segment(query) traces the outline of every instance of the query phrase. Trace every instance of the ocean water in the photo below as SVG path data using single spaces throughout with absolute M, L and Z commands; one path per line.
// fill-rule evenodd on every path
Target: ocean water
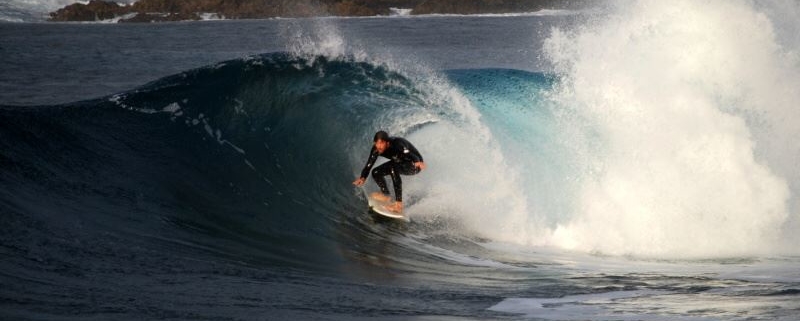
M 0 23 L 0 320 L 797 320 L 800 313 L 799 184 L 800 6 L 794 1 L 625 1 L 583 11 L 512 15 L 289 19 L 189 22 L 135 25 L 60 23 Z M 404 180 L 410 224 L 382 219 L 367 212 L 364 191 L 351 185 L 366 160 L 373 133 L 380 128 L 409 139 L 424 154 L 428 169 Z

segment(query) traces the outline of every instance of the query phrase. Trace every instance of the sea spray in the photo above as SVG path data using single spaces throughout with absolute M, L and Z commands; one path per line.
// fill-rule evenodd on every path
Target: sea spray
M 554 230 L 551 244 L 561 247 L 606 253 L 662 257 L 695 257 L 757 255 L 780 251 L 781 244 L 788 244 L 782 232 L 793 212 L 790 200 L 797 177 L 797 147 L 790 144 L 797 131 L 800 73 L 795 56 L 776 40 L 770 17 L 747 1 L 635 1 L 613 8 L 606 18 L 571 31 L 555 29 L 546 43 L 546 53 L 563 81 L 554 91 L 553 99 L 562 108 L 580 116 L 565 120 L 563 125 L 586 129 L 569 137 L 582 166 L 582 187 L 575 197 L 572 218 L 564 221 Z

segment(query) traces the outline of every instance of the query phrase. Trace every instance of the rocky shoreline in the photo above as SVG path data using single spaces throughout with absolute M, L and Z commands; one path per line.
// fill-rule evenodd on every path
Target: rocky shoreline
M 91 0 L 88 4 L 75 3 L 51 13 L 48 21 L 101 21 L 124 22 L 147 22 L 200 20 L 212 18 L 221 19 L 255 19 L 281 17 L 348 16 L 372 16 L 402 14 L 477 14 L 531 12 L 547 9 L 564 9 L 577 7 L 587 0 L 475 0 L 471 1 L 455 0 L 191 0 L 140 0 L 130 5 L 102 0 Z

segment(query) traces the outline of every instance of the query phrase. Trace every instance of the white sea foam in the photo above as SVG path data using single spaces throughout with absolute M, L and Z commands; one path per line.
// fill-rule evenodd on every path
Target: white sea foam
M 567 320 L 646 320 L 650 319 L 640 313 L 627 315 L 623 312 L 614 311 L 613 307 L 621 304 L 617 301 L 645 296 L 657 295 L 663 293 L 654 291 L 617 291 L 595 294 L 575 295 L 558 298 L 508 298 L 489 308 L 489 310 L 501 312 L 522 314 L 528 317 L 534 317 L 538 319 Z M 674 318 L 671 320 L 688 320 L 685 318 Z M 652 319 L 661 319 L 654 315 Z
M 575 30 L 554 30 L 546 45 L 547 56 L 565 80 L 553 95 L 566 114 L 579 115 L 562 120 L 568 130 L 562 139 L 571 142 L 582 169 L 582 186 L 575 198 L 573 215 L 558 224 L 547 243 L 561 247 L 614 254 L 679 257 L 757 255 L 798 250 L 790 248 L 796 243 L 798 197 L 800 146 L 795 142 L 800 130 L 800 77 L 796 41 L 776 38 L 776 34 L 795 35 L 800 30 L 797 3 L 777 2 L 755 4 L 749 1 L 631 1 L 612 8 L 609 15 Z M 774 3 L 795 8 L 793 19 L 771 16 Z M 793 30 L 775 31 L 776 24 Z
M 174 102 L 168 105 L 163 108 L 162 109 L 163 112 L 173 113 L 173 114 L 177 112 L 181 109 L 180 105 L 177 103 Z
M 119 16 L 117 16 L 113 18 L 99 21 L 97 22 L 104 23 L 118 23 L 122 20 L 134 18 L 138 14 L 136 13 L 129 13 Z
M 460 253 L 423 242 L 418 241 L 412 238 L 405 238 L 400 241 L 410 248 L 412 248 L 416 251 L 420 251 L 432 256 L 462 265 L 480 267 L 496 268 L 506 270 L 520 270 L 520 268 L 500 262 L 485 258 L 477 257 Z
M 408 16 L 411 14 L 412 10 L 413 9 L 403 8 L 398 8 L 392 7 L 391 9 L 390 7 L 391 16 Z
M 334 22 L 328 19 L 317 19 L 309 20 L 313 26 L 309 27 L 295 20 L 290 19 L 285 21 L 286 25 L 282 30 L 281 36 L 285 39 L 286 50 L 291 53 L 298 56 L 312 58 L 316 56 L 324 56 L 333 58 L 345 56 L 349 48 L 338 27 Z
M 593 282 L 619 276 L 630 281 L 627 291 L 612 287 L 606 292 L 587 294 L 560 296 L 555 292 L 552 297 L 508 297 L 487 309 L 493 311 L 518 314 L 531 318 L 550 320 L 723 320 L 757 318 L 766 315 L 772 320 L 795 320 L 797 316 L 781 311 L 789 311 L 797 305 L 793 295 L 783 293 L 792 291 L 791 284 L 796 284 L 800 278 L 796 269 L 797 257 L 791 257 L 755 260 L 747 259 L 703 260 L 633 260 L 623 257 L 598 256 L 553 249 L 541 252 L 507 244 L 489 243 L 487 247 L 493 251 L 512 254 L 515 259 L 538 263 L 535 271 L 552 276 L 566 275 L 560 279 L 571 279 L 584 285 L 595 285 L 594 290 L 603 292 L 604 288 Z M 698 291 L 688 290 L 692 287 L 709 289 Z
M 214 13 L 204 12 L 203 13 L 199 13 L 197 14 L 200 19 L 205 21 L 222 20 L 226 20 L 225 16 L 218 13 Z

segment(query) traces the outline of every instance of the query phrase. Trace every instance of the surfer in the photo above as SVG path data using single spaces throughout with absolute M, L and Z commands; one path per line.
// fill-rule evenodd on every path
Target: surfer
M 385 208 L 396 213 L 401 213 L 403 209 L 402 196 L 402 181 L 400 175 L 414 175 L 418 173 L 426 167 L 423 158 L 416 148 L 406 139 L 399 137 L 390 137 L 387 132 L 381 130 L 375 133 L 373 140 L 374 144 L 372 148 L 366 164 L 361 173 L 360 177 L 352 183 L 357 186 L 362 186 L 365 182 L 370 170 L 380 155 L 391 160 L 375 168 L 372 172 L 372 176 L 382 192 L 375 192 L 370 196 L 377 201 L 387 202 L 391 199 L 389 190 L 386 183 L 385 176 L 391 175 L 395 194 L 395 202 Z

